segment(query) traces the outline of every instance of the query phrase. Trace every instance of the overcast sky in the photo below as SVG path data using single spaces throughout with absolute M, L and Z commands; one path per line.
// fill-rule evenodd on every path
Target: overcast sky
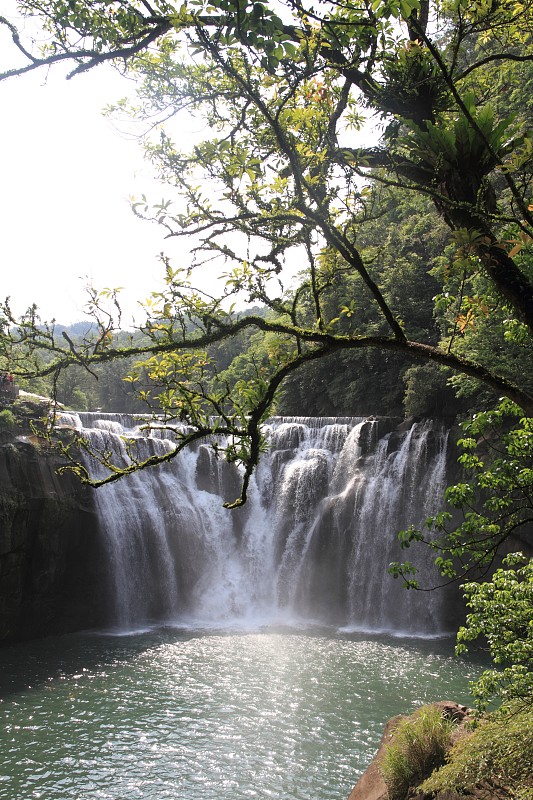
M 139 144 L 119 134 L 101 114 L 102 108 L 127 93 L 129 84 L 110 68 L 105 67 L 67 81 L 60 69 L 14 78 L 0 83 L 0 107 L 2 114 L 0 129 L 1 164 L 0 169 L 0 298 L 11 296 L 13 307 L 19 312 L 35 301 L 47 320 L 54 316 L 59 322 L 68 323 L 84 318 L 84 286 L 89 278 L 97 288 L 125 286 L 124 304 L 129 312 L 136 308 L 135 300 L 146 298 L 151 291 L 162 286 L 162 269 L 156 257 L 163 248 L 179 259 L 180 245 L 164 243 L 162 229 L 136 219 L 131 211 L 128 198 L 145 192 L 158 201 L 164 192 L 152 181 L 150 167 L 143 160 Z M 6 38 L 0 41 L 1 65 L 5 67 L 9 51 Z
M 96 288 L 123 287 L 121 304 L 126 312 L 122 325 L 134 314 L 139 323 L 144 317 L 137 303 L 163 287 L 163 269 L 157 257 L 161 251 L 170 256 L 174 267 L 189 265 L 190 259 L 184 240 L 164 240 L 164 230 L 134 217 L 128 198 L 145 193 L 154 203 L 172 196 L 170 189 L 157 184 L 136 140 L 121 134 L 101 112 L 105 106 L 132 92 L 132 84 L 107 65 L 66 81 L 66 69 L 61 67 L 0 82 L 0 109 L 3 117 L 0 127 L 0 299 L 11 296 L 12 308 L 19 314 L 35 301 L 43 318 L 67 324 L 86 318 L 84 286 L 90 281 Z M 188 117 L 173 121 L 174 131 L 178 130 L 187 149 L 193 137 L 205 137 L 206 130 L 196 130 L 196 123 Z M 14 51 L 6 30 L 0 29 L 0 70 L 13 66 Z M 1 0 L 4 13 L 11 19 L 14 0 Z M 296 262 L 289 272 L 302 268 Z

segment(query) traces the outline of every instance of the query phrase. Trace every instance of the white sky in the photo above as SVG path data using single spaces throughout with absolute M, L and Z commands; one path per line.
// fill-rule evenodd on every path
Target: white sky
M 138 143 L 119 134 L 101 114 L 102 108 L 127 93 L 129 84 L 109 67 L 101 68 L 67 81 L 61 68 L 48 72 L 38 72 L 0 82 L 0 107 L 2 114 L 0 129 L 0 298 L 11 296 L 13 308 L 19 313 L 35 301 L 45 319 L 55 318 L 66 324 L 85 318 L 83 286 L 90 280 L 96 288 L 123 286 L 123 304 L 130 315 L 133 310 L 140 322 L 142 316 L 135 301 L 145 299 L 150 292 L 162 287 L 163 269 L 156 256 L 163 250 L 173 257 L 174 266 L 178 266 L 181 249 L 185 258 L 184 244 L 164 242 L 162 229 L 134 217 L 127 198 L 145 193 L 156 202 L 170 192 L 155 185 Z M 8 38 L 0 40 L 0 68 L 9 64 Z
M 163 287 L 163 268 L 157 257 L 162 250 L 171 258 L 173 267 L 187 266 L 190 260 L 185 240 L 164 240 L 164 230 L 134 217 L 128 198 L 145 193 L 152 202 L 172 198 L 171 188 L 156 184 L 138 142 L 119 133 L 100 111 L 132 90 L 132 84 L 106 65 L 67 81 L 62 67 L 0 81 L 0 271 L 0 300 L 10 296 L 13 310 L 21 314 L 33 301 L 38 305 L 42 318 L 68 324 L 88 317 L 83 308 L 86 298 L 82 288 L 89 282 L 98 289 L 124 287 L 120 296 L 124 314 L 122 323 L 125 328 L 133 314 L 139 323 L 144 317 L 138 303 Z M 0 70 L 14 65 L 14 49 L 6 30 L 0 29 Z M 188 116 L 182 123 L 174 118 L 172 131 L 180 130 L 189 141 L 195 125 Z M 13 0 L 1 0 L 3 13 L 13 20 Z M 196 133 L 205 137 L 205 129 Z

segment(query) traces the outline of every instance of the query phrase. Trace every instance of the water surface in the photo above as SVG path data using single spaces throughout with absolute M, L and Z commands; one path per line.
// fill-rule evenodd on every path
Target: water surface
M 209 632 L 162 629 L 126 636 L 85 634 L 48 639 L 0 650 L 0 706 L 2 762 L 0 788 L 1 800 L 165 800 L 243 800 L 247 798 L 275 798 L 279 800 L 337 800 L 344 799 L 374 753 L 387 718 L 430 700 L 453 699 L 468 703 L 467 680 L 475 675 L 478 667 L 452 657 L 452 642 L 335 635 L 319 631 Z

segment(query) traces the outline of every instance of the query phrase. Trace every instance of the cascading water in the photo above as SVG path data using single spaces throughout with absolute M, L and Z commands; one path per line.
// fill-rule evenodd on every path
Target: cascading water
M 354 418 L 273 418 L 266 428 L 270 445 L 253 478 L 246 507 L 231 511 L 223 508 L 223 501 L 234 498 L 238 490 L 237 467 L 217 459 L 209 445 L 200 445 L 155 470 L 145 470 L 96 491 L 96 502 L 111 567 L 114 624 L 125 629 L 159 621 L 210 626 L 237 623 L 249 625 L 304 622 L 332 625 L 350 630 L 392 631 L 423 635 L 443 633 L 446 626 L 443 594 L 407 592 L 386 573 L 390 562 L 404 559 L 397 542 L 397 531 L 413 522 L 418 523 L 437 508 L 444 489 L 447 433 L 429 422 L 416 423 L 407 429 L 390 430 L 395 421 Z M 96 449 L 107 449 L 127 460 L 127 441 L 132 439 L 141 457 L 171 449 L 173 442 L 139 429 L 137 419 L 120 414 L 64 415 L 63 423 L 79 428 Z M 431 553 L 420 554 L 427 562 L 431 563 Z

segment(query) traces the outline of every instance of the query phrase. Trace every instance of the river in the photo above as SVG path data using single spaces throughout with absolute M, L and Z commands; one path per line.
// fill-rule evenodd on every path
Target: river
M 451 699 L 468 703 L 467 681 L 478 673 L 478 665 L 454 658 L 452 641 L 347 634 L 319 629 L 206 630 L 158 628 L 127 635 L 84 633 L 11 646 L 0 651 L 0 705 L 2 764 L 0 779 L 0 799 L 5 800 L 242 800 L 249 798 L 271 798 L 277 800 L 339 800 L 345 798 L 377 748 L 386 719 L 430 700 Z

